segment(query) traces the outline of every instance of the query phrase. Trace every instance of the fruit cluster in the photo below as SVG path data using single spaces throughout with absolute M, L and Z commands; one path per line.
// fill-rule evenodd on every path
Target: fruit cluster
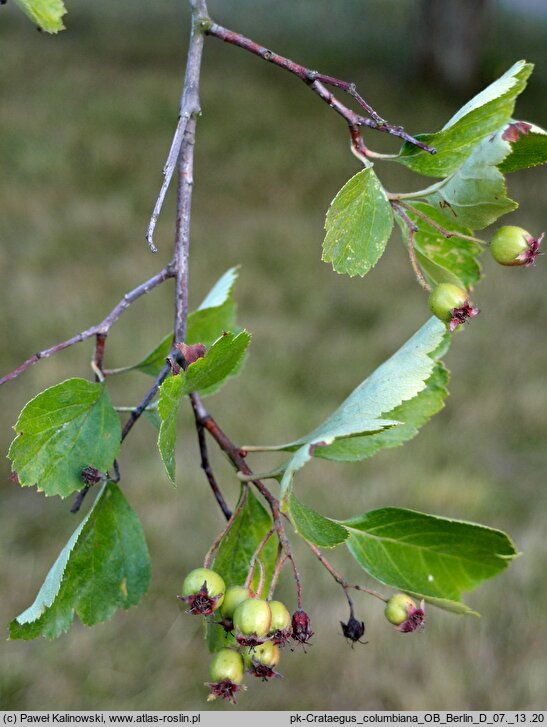
M 308 644 L 313 635 L 308 614 L 300 608 L 291 616 L 286 606 L 280 601 L 262 599 L 245 585 L 226 588 L 222 576 L 208 568 L 197 568 L 189 573 L 183 583 L 180 599 L 189 606 L 188 613 L 212 618 L 210 623 L 219 625 L 224 631 L 224 646 L 213 654 L 210 670 L 211 681 L 206 683 L 210 690 L 209 700 L 221 698 L 233 703 L 238 692 L 245 688 L 242 684 L 246 672 L 264 681 L 280 676 L 276 669 L 280 660 L 280 649 L 291 640 L 302 645 Z M 408 595 L 399 593 L 386 600 L 385 616 L 390 623 L 396 626 L 399 632 L 407 633 L 422 629 L 425 621 L 423 600 L 419 607 Z M 365 631 L 364 623 L 354 618 L 352 602 L 350 601 L 350 618 L 347 624 L 341 623 L 343 635 L 353 644 L 359 642 Z
M 209 699 L 222 698 L 234 703 L 236 693 L 241 689 L 245 671 L 265 681 L 279 675 L 276 669 L 280 659 L 280 650 L 290 639 L 305 644 L 312 635 L 308 616 L 303 610 L 297 610 L 292 617 L 282 601 L 267 601 L 259 597 L 247 586 L 233 586 L 226 589 L 223 579 L 215 571 L 205 568 L 197 568 L 189 573 L 183 582 L 181 598 L 189 607 L 189 613 L 208 617 L 218 613 L 220 620 L 214 621 L 224 629 L 226 646 L 213 655 L 210 671 L 211 681 L 207 683 L 211 692 Z
M 495 261 L 504 266 L 522 266 L 529 267 L 533 265 L 538 255 L 542 254 L 539 250 L 544 234 L 534 239 L 527 231 L 522 228 L 514 226 L 505 226 L 498 229 L 494 234 L 490 243 L 490 251 Z M 465 289 L 451 283 L 441 283 L 434 288 L 429 297 L 429 305 L 433 314 L 448 325 L 451 333 L 470 318 L 478 314 L 479 310 L 470 303 L 468 293 Z

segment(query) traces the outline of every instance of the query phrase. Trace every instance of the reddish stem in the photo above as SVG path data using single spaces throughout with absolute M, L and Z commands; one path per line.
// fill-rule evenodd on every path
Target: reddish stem
M 355 85 L 315 71 L 276 53 L 237 32 L 230 30 L 210 21 L 204 21 L 204 28 L 206 33 L 245 50 L 295 75 L 308 85 L 319 97 L 344 118 L 349 128 L 353 146 L 358 145 L 362 154 L 366 148 L 362 139 L 356 140 L 360 136 L 359 127 L 365 126 L 400 138 L 431 154 L 436 154 L 435 149 L 421 142 L 407 133 L 402 127 L 387 123 L 360 95 L 356 90 Z M 371 118 L 366 118 L 358 114 L 337 99 L 326 87 L 327 85 L 339 88 L 354 98 L 367 112 Z

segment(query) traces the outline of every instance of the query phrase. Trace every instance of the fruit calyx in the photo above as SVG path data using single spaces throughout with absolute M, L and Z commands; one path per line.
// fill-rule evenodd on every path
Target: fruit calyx
M 363 644 L 369 643 L 360 641 L 365 632 L 365 627 L 364 622 L 356 619 L 353 613 L 350 613 L 350 617 L 347 623 L 340 622 L 343 634 L 353 649 L 355 642 Z
M 464 289 L 450 283 L 440 283 L 431 293 L 429 299 L 429 306 L 433 314 L 448 325 L 451 333 L 470 318 L 479 314 L 479 309 L 474 307 L 470 302 L 467 293 Z
M 418 607 L 411 597 L 402 593 L 392 596 L 387 602 L 385 610 L 385 615 L 388 621 L 394 625 L 399 632 L 404 633 L 408 633 L 423 629 L 425 622 L 425 604 L 423 599 Z
M 213 596 L 209 594 L 206 581 L 205 580 L 200 589 L 196 594 L 192 594 L 188 596 L 178 596 L 178 598 L 189 605 L 190 607 L 187 612 L 196 615 L 207 616 L 212 615 L 218 606 L 223 594 Z
M 210 693 L 206 701 L 213 701 L 218 698 L 223 699 L 235 705 L 236 701 L 235 696 L 240 690 L 246 688 L 241 685 L 235 683 L 230 680 L 223 680 L 218 682 L 206 682 L 205 685 L 209 687 L 211 693 Z
M 303 645 L 309 644 L 309 642 L 314 633 L 311 629 L 310 619 L 307 613 L 303 609 L 299 609 L 292 615 L 292 639 Z

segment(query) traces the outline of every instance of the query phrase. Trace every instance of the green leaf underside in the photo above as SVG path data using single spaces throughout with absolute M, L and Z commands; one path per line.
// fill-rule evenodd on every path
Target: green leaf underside
M 350 536 L 346 543 L 350 552 L 365 571 L 380 582 L 425 599 L 450 610 L 458 610 L 462 592 L 471 591 L 484 581 L 503 571 L 518 552 L 505 533 L 476 524 L 433 516 L 410 510 L 394 508 L 383 508 L 340 523 L 349 530 Z M 432 599 L 441 599 L 450 603 L 440 603 Z
M 138 603 L 148 587 L 150 576 L 149 556 L 141 524 L 116 484 L 111 483 L 103 487 L 92 508 L 75 531 L 49 572 L 33 604 L 10 623 L 10 639 L 56 638 L 69 629 L 76 613 L 84 624 L 91 626 L 111 618 L 118 608 L 126 609 Z
M 188 316 L 186 343 L 190 345 L 196 343 L 202 343 L 208 347 L 214 343 L 224 331 L 239 332 L 236 323 L 236 306 L 233 300 L 233 290 L 238 274 L 238 268 L 234 267 L 228 270 L 216 283 L 201 304 L 199 308 Z M 173 341 L 173 333 L 169 332 L 162 340 L 140 363 L 130 367 L 155 378 L 160 373 L 170 352 Z
M 222 541 L 216 555 L 213 567 L 220 574 L 224 580 L 226 587 L 244 585 L 249 569 L 251 558 L 265 536 L 272 527 L 273 523 L 270 515 L 253 493 L 249 491 L 245 505 L 236 518 L 232 526 Z M 262 551 L 260 557 L 265 573 L 265 580 L 262 595 L 266 595 L 269 589 L 275 566 L 277 554 L 277 539 L 273 535 Z M 216 651 L 228 644 L 232 641 L 225 637 L 224 628 L 215 624 L 210 624 L 208 637 L 210 651 Z M 257 565 L 252 587 L 257 588 L 259 579 L 259 569 Z
M 483 251 L 479 243 L 457 237 L 446 238 L 430 224 L 413 213 L 411 208 L 406 211 L 419 230 L 414 235 L 414 245 L 418 261 L 430 283 L 435 285 L 445 281 L 466 288 L 471 288 L 480 280 L 482 273 L 479 258 Z M 413 202 L 412 207 L 423 213 L 433 221 L 448 231 L 466 235 L 472 235 L 472 230 L 458 223 L 454 218 L 450 219 L 439 209 L 423 202 Z M 404 243 L 407 244 L 407 230 L 405 224 L 400 224 Z
M 64 29 L 62 18 L 67 11 L 62 0 L 16 0 L 16 2 L 32 21 L 45 31 L 54 34 Z
M 327 447 L 318 447 L 314 453 L 316 457 L 339 462 L 355 462 L 367 459 L 383 449 L 400 446 L 417 435 L 420 428 L 432 417 L 444 407 L 444 401 L 448 394 L 446 387 L 449 377 L 448 372 L 440 362 L 436 366 L 427 382 L 426 388 L 420 392 L 414 397 L 387 413 L 387 417 L 402 422 L 397 426 L 372 434 L 339 439 Z
M 363 276 L 378 262 L 384 251 L 393 227 L 393 214 L 384 190 L 372 168 L 367 168 L 356 174 L 343 186 L 334 199 L 327 213 L 325 225 L 326 234 L 323 246 L 323 261 L 332 263 L 333 269 L 339 273 L 345 273 L 351 276 Z
M 342 543 L 349 537 L 348 531 L 343 527 L 337 523 L 323 516 L 299 502 L 292 493 L 288 499 L 288 511 L 295 530 L 301 537 L 321 548 L 333 548 Z
M 120 448 L 121 430 L 119 417 L 112 406 L 108 392 L 104 384 L 90 382 L 79 378 L 73 378 L 47 389 L 39 394 L 24 407 L 14 428 L 18 436 L 13 441 L 8 452 L 8 456 L 22 486 L 36 486 L 48 496 L 53 495 L 67 496 L 82 488 L 81 472 L 84 467 L 90 466 L 104 472 L 110 468 Z
M 416 138 L 437 149 L 437 155 L 431 155 L 405 141 L 397 160 L 414 171 L 427 176 L 444 177 L 455 171 L 464 161 L 475 146 L 488 135 L 495 132 L 510 120 L 517 96 L 524 90 L 527 80 L 533 69 L 533 65 L 519 60 L 504 74 L 460 109 L 439 132 L 431 134 L 419 134 Z
M 244 331 L 236 335 L 228 333 L 217 340 L 203 358 L 198 359 L 185 370 L 166 379 L 161 386 L 158 407 L 161 424 L 158 439 L 158 447 L 169 478 L 175 485 L 175 465 L 176 421 L 182 398 L 190 393 L 217 387 L 240 365 L 251 338 L 248 332 Z
M 504 177 L 497 167 L 507 157 L 511 150 L 510 144 L 502 138 L 503 130 L 482 140 L 476 147 L 460 168 L 434 192 L 425 198 L 431 205 L 437 208 L 446 221 L 445 226 L 453 220 L 474 230 L 481 229 L 489 225 L 503 215 L 517 208 L 518 204 L 507 197 Z M 450 242 L 457 244 L 464 242 L 452 238 Z
M 281 484 L 282 498 L 286 496 L 296 471 L 305 465 L 315 453 L 339 439 L 367 433 L 372 434 L 399 424 L 398 420 L 384 418 L 385 414 L 404 402 L 413 398 L 425 387 L 435 365 L 432 355 L 446 338 L 446 327 L 437 318 L 432 318 L 389 359 L 379 367 L 362 383 L 352 393 L 328 419 L 310 434 L 294 442 L 278 446 L 277 450 L 296 451 L 287 464 Z
M 508 173 L 535 166 L 537 166 L 547 163 L 547 132 L 543 129 L 531 124 L 528 133 L 520 133 L 517 140 L 511 143 L 511 152 L 498 166 L 501 172 Z

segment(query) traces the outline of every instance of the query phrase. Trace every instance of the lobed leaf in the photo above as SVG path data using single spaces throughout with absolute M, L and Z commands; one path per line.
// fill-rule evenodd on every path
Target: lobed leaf
M 8 452 L 8 456 L 22 486 L 36 486 L 48 496 L 57 494 L 64 498 L 82 487 L 81 472 L 84 467 L 91 466 L 105 473 L 111 466 L 120 449 L 121 435 L 120 420 L 112 405 L 108 392 L 104 384 L 90 382 L 84 379 L 72 378 L 41 392 L 24 407 L 14 428 L 18 436 L 13 441 Z
M 372 168 L 366 168 L 355 175 L 344 185 L 333 200 L 327 213 L 325 225 L 326 235 L 323 245 L 323 261 L 332 263 L 332 267 L 336 272 L 363 276 L 377 263 L 384 251 L 393 227 L 393 213 L 385 192 Z
M 506 140 L 510 142 L 511 152 L 498 166 L 501 172 L 507 173 L 547 163 L 547 132 L 543 129 L 530 123 L 515 121 L 504 130 L 503 135 Z
M 512 152 L 509 142 L 504 140 L 502 132 L 497 133 L 484 139 L 476 146 L 460 168 L 434 191 L 425 198 L 428 203 L 437 208 L 449 225 L 453 220 L 474 230 L 486 227 L 503 215 L 513 211 L 519 205 L 508 197 L 504 177 L 497 167 Z M 452 237 L 451 241 L 456 244 L 460 242 Z
M 465 160 L 475 146 L 488 135 L 493 133 L 510 120 L 517 96 L 524 90 L 527 80 L 533 69 L 533 65 L 519 60 L 500 77 L 462 107 L 447 123 L 441 131 L 431 134 L 420 134 L 416 138 L 436 149 L 437 153 L 433 156 L 405 141 L 397 160 L 414 171 L 427 176 L 444 177 L 454 172 Z
M 10 639 L 56 638 L 69 629 L 76 613 L 84 624 L 91 626 L 111 618 L 118 608 L 126 609 L 138 603 L 148 587 L 150 576 L 149 556 L 141 524 L 116 484 L 110 483 L 102 488 L 93 506 L 71 537 L 49 572 L 33 604 L 10 623 Z
M 186 370 L 166 379 L 160 387 L 158 410 L 161 421 L 158 439 L 158 447 L 169 478 L 175 485 L 175 463 L 176 423 L 181 401 L 183 397 L 193 392 L 217 388 L 240 366 L 251 338 L 249 332 L 243 331 L 237 335 L 227 333 L 217 340 L 203 357 L 190 364 Z
M 347 540 L 349 534 L 347 530 L 336 522 L 323 516 L 299 502 L 292 492 L 288 499 L 288 511 L 292 521 L 295 531 L 303 538 L 319 547 L 328 548 L 333 548 Z
M 444 407 L 444 401 L 448 394 L 446 387 L 449 377 L 449 373 L 440 361 L 435 367 L 427 382 L 426 387 L 414 397 L 387 413 L 387 417 L 401 422 L 397 426 L 372 434 L 339 439 L 327 447 L 318 447 L 314 453 L 316 457 L 339 462 L 352 462 L 366 460 L 383 449 L 400 446 L 417 435 L 419 430 L 427 421 Z
M 480 280 L 482 274 L 479 258 L 483 251 L 482 247 L 479 243 L 461 238 L 457 234 L 471 236 L 473 231 L 452 218 L 445 216 L 443 211 L 424 202 L 415 201 L 406 212 L 418 229 L 414 236 L 414 246 L 418 262 L 430 284 L 434 286 L 442 282 L 450 283 L 470 289 Z M 404 244 L 407 244 L 407 227 L 397 216 L 402 232 Z M 447 238 L 433 225 L 439 225 L 454 236 Z M 413 208 L 428 217 L 433 224 L 426 221 L 413 212 Z
M 35 24 L 47 32 L 55 34 L 65 28 L 61 18 L 67 13 L 63 0 L 15 0 L 19 6 Z
M 235 519 L 232 526 L 221 542 L 214 563 L 214 570 L 222 576 L 227 588 L 231 586 L 243 586 L 247 577 L 252 557 L 261 542 L 273 525 L 271 516 L 254 494 L 249 489 L 245 504 Z M 269 589 L 275 566 L 277 555 L 277 541 L 274 535 L 268 542 L 261 553 L 260 559 L 264 568 L 265 578 L 263 591 L 261 595 L 265 597 Z M 216 651 L 229 644 L 230 640 L 221 626 L 211 623 L 208 630 L 209 647 L 211 651 Z M 258 585 L 259 575 L 257 566 L 252 586 L 256 589 Z
M 429 601 L 435 605 L 460 612 L 469 610 L 461 602 L 462 592 L 472 591 L 483 581 L 503 571 L 517 554 L 514 544 L 503 532 L 472 523 L 438 517 L 410 510 L 394 508 L 383 508 L 340 523 L 349 530 L 350 536 L 346 543 L 351 554 L 368 574 L 383 583 Z
M 367 433 L 372 434 L 399 424 L 398 420 L 385 418 L 386 414 L 404 402 L 413 398 L 425 387 L 435 365 L 433 356 L 446 338 L 446 327 L 437 318 L 431 318 L 406 344 L 359 385 L 329 418 L 309 434 L 293 442 L 268 448 L 274 450 L 294 451 L 293 457 L 286 463 L 281 485 L 283 508 L 287 507 L 287 497 L 295 472 L 306 464 L 314 454 L 339 439 Z

